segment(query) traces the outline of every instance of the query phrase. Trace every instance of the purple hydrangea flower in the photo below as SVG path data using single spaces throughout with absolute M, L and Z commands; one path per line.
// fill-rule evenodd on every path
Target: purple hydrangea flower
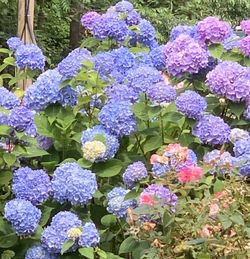
M 39 136 L 36 137 L 36 139 L 38 143 L 40 148 L 44 150 L 48 150 L 53 144 L 53 139 L 52 139 L 48 137 L 39 135 Z
M 231 51 L 233 48 L 238 47 L 239 43 L 239 41 L 240 37 L 234 34 L 232 36 L 223 41 L 223 46 L 226 51 Z
M 113 214 L 119 218 L 126 218 L 128 208 L 134 208 L 136 205 L 137 204 L 135 200 L 127 199 L 129 200 L 124 200 L 125 197 L 129 190 L 125 190 L 124 188 L 120 187 L 115 187 L 107 194 L 108 202 L 107 211 Z
M 43 70 L 45 65 L 45 57 L 42 52 L 42 51 L 37 45 L 33 44 L 29 44 L 27 45 L 21 44 L 16 50 L 15 54 L 16 62 L 18 68 L 23 69 L 28 68 L 34 70 L 34 69 L 38 69 Z
M 25 257 L 25 259 L 56 259 L 58 258 L 57 255 L 49 253 L 45 248 L 40 245 L 35 245 L 31 247 L 27 250 Z
M 96 228 L 95 224 L 91 223 L 86 223 L 83 227 L 83 232 L 79 239 L 78 243 L 80 247 L 96 247 L 100 241 L 100 236 L 98 231 Z
M 27 167 L 22 167 L 15 171 L 13 175 L 13 179 L 12 190 L 16 197 L 22 199 L 30 201 L 33 205 L 37 205 L 42 203 L 46 201 L 49 197 L 49 195 L 52 189 L 51 188 L 51 183 L 49 177 L 45 171 L 43 170 L 32 170 L 31 168 Z
M 245 20 L 241 21 L 240 25 L 242 30 L 246 35 L 250 35 L 250 18 L 249 20 Z
M 158 82 L 160 83 L 153 84 L 148 86 L 146 93 L 150 101 L 151 101 L 154 103 L 166 103 L 174 101 L 176 98 L 176 92 L 175 88 L 169 85 L 168 85 L 164 82 Z
M 119 102 L 115 103 L 111 102 L 113 103 L 107 103 L 101 110 L 98 117 L 100 122 L 106 130 L 113 134 L 118 136 L 129 135 L 135 132 L 136 128 L 136 120 L 134 115 L 131 109 L 131 107 L 130 103 L 126 102 Z
M 136 25 L 140 22 L 141 18 L 141 15 L 137 12 L 134 10 L 131 11 L 127 13 L 125 21 L 129 26 Z
M 10 50 L 12 51 L 16 51 L 17 48 L 21 45 L 23 45 L 23 43 L 19 37 L 12 37 L 7 40 L 7 44 Z
M 221 21 L 216 17 L 209 16 L 204 19 L 203 20 L 198 22 L 197 27 L 197 36 L 200 41 L 206 43 L 206 44 L 213 43 L 218 43 L 222 42 L 227 38 L 231 36 L 232 32 L 232 30 L 230 26 L 227 22 Z
M 92 30 L 93 28 L 93 23 L 95 19 L 101 16 L 101 15 L 94 11 L 92 11 L 85 13 L 81 18 L 81 22 L 82 26 L 83 26 L 89 30 Z
M 115 5 L 115 11 L 118 12 L 128 12 L 132 11 L 134 7 L 133 8 L 133 4 L 128 1 L 123 0 L 119 2 Z
M 205 115 L 197 122 L 193 128 L 192 133 L 193 135 L 197 137 L 204 143 L 210 144 L 211 145 L 215 145 L 227 143 L 229 138 L 230 133 L 230 129 L 229 125 L 224 122 L 222 118 L 216 116 L 209 114 L 211 115 Z
M 145 166 L 142 162 L 138 161 L 131 164 L 127 167 L 123 175 L 123 181 L 125 185 L 129 188 L 133 188 L 134 187 L 136 183 L 145 178 L 148 176 L 147 170 Z
M 94 161 L 95 162 L 104 161 L 113 158 L 118 150 L 119 146 L 119 142 L 116 136 L 112 135 L 105 130 L 102 125 L 97 125 L 92 128 L 85 130 L 82 135 L 81 142 L 83 147 L 88 142 L 94 141 L 95 139 L 101 136 L 103 138 L 105 147 L 105 151 L 102 155 L 101 157 L 97 157 Z
M 8 125 L 8 116 L 5 112 L 1 112 L 0 115 L 0 125 Z
M 250 57 L 250 36 L 248 36 L 244 38 L 239 41 L 238 46 L 238 47 L 246 57 Z
M 250 120 L 250 106 L 247 102 L 247 104 L 244 111 L 243 115 L 246 120 Z
M 95 175 L 89 170 L 83 169 L 76 163 L 66 163 L 59 166 L 55 171 L 51 182 L 52 184 L 52 195 L 53 199 L 61 204 L 68 201 L 73 205 L 82 205 L 86 204 L 91 200 L 93 195 L 97 189 L 97 184 Z
M 205 111 L 207 107 L 207 103 L 205 98 L 201 96 L 197 93 L 194 91 L 188 90 L 184 92 L 180 94 L 181 95 L 177 97 L 176 102 L 176 106 L 178 111 L 183 113 L 184 114 L 189 118 L 196 119 L 196 120 L 200 118 L 201 117 L 203 112 Z
M 199 43 L 189 36 L 182 33 L 176 40 L 168 42 L 165 47 L 164 51 L 166 59 L 166 66 L 170 74 L 174 76 L 180 76 L 186 73 L 191 73 L 189 74 L 197 73 L 201 68 L 205 68 L 208 63 L 208 55 L 207 51 L 200 46 Z
M 9 110 L 14 108 L 20 106 L 20 101 L 17 96 L 13 93 L 11 92 L 7 89 L 3 87 L 0 87 L 0 106 L 5 107 L 3 108 L 9 109 Z
M 39 222 L 41 217 L 41 213 L 40 209 L 36 208 L 31 202 L 25 200 L 19 199 L 14 199 L 6 203 L 4 210 L 4 216 L 11 224 L 17 235 L 22 236 L 26 236 L 34 234 Z
M 193 74 L 192 77 L 199 80 L 204 80 L 206 79 L 206 75 L 215 68 L 218 63 L 218 60 L 216 59 L 211 56 L 209 56 L 208 59 L 208 63 L 206 67 L 205 68 L 201 68 L 197 74 Z
M 236 157 L 238 157 L 246 154 L 250 154 L 250 138 L 242 138 L 244 139 L 240 139 L 234 143 L 234 147 L 233 150 Z
M 223 61 L 217 65 L 214 69 L 207 74 L 207 79 L 206 84 L 211 92 L 219 96 L 225 97 L 234 102 L 239 102 L 246 99 L 250 94 L 250 77 L 247 68 L 244 67 L 237 63 L 229 61 Z
M 174 27 L 173 28 L 170 33 L 170 40 L 173 41 L 178 38 L 181 34 L 184 34 L 189 36 L 193 38 L 196 36 L 196 30 L 197 30 L 196 26 L 183 25 L 179 25 Z
M 67 211 L 62 211 L 58 213 L 52 218 L 51 224 L 47 227 L 46 227 L 42 233 L 41 240 L 43 247 L 44 247 L 51 253 L 60 253 L 63 245 L 66 241 L 70 240 L 74 240 L 70 232 L 73 229 L 80 229 L 76 232 L 80 234 L 75 238 L 75 243 L 71 249 L 72 250 L 76 250 L 78 247 L 77 241 L 78 237 L 82 234 L 81 227 L 82 229 L 82 223 L 80 219 L 74 213 Z
M 237 141 L 241 139 L 245 139 L 250 138 L 249 132 L 245 130 L 237 128 L 235 128 L 231 130 L 229 138 L 230 142 L 234 144 Z
M 166 61 L 164 53 L 164 46 L 162 45 L 160 46 L 155 48 L 151 50 L 149 55 L 150 55 L 152 62 L 154 66 L 157 70 L 162 71 L 166 68 Z

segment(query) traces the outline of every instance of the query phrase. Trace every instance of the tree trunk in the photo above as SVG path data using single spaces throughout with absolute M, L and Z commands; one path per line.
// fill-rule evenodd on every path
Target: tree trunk
M 81 29 L 80 21 L 81 7 L 78 2 L 79 1 L 72 1 L 71 8 L 71 13 L 72 19 L 70 25 L 70 48 L 73 49 L 79 47 L 80 43 L 80 27 Z

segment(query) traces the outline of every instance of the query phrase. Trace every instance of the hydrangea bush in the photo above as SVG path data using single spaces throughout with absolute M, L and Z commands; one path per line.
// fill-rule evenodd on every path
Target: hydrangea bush
M 208 17 L 193 26 L 181 25 L 172 28 L 169 41 L 160 46 L 155 37 L 157 33 L 151 23 L 140 15 L 129 1 L 122 0 L 103 13 L 92 11 L 82 15 L 81 23 L 85 28 L 87 36 L 79 48 L 73 50 L 54 67 L 46 68 L 45 59 L 40 48 L 32 44 L 25 44 L 17 37 L 10 38 L 7 42 L 9 49 L 0 49 L 0 53 L 4 58 L 0 68 L 0 199 L 0 248 L 1 258 L 23 258 L 30 259 L 69 258 L 131 259 L 156 258 L 250 258 L 249 194 L 250 156 L 250 137 L 249 130 L 250 108 L 250 20 L 241 21 L 242 33 L 235 32 L 227 22 L 215 17 Z M 32 83 L 24 92 L 20 87 L 19 81 L 32 78 Z M 15 76 L 8 72 L 16 70 Z

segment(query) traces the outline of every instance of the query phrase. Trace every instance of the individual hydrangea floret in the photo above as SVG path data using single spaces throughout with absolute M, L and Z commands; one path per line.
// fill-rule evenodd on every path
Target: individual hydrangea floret
M 237 128 L 235 128 L 231 130 L 229 138 L 230 142 L 234 144 L 237 141 L 241 139 L 246 139 L 250 137 L 249 132 L 245 130 Z
M 133 4 L 128 1 L 123 0 L 119 2 L 115 5 L 115 11 L 118 12 L 128 12 L 132 11 L 134 7 L 133 8 Z
M 77 243 L 78 239 L 82 233 L 82 223 L 78 216 L 71 212 L 67 211 L 62 211 L 58 213 L 52 218 L 51 224 L 42 232 L 41 240 L 43 247 L 44 247 L 51 253 L 60 253 L 63 245 L 66 241 L 70 240 L 74 240 L 75 241 L 74 245 L 69 249 L 75 251 L 78 247 Z
M 38 69 L 43 70 L 45 65 L 45 57 L 42 52 L 42 51 L 37 45 L 33 44 L 26 44 L 28 45 L 21 44 L 16 50 L 15 55 L 16 63 L 18 68 L 23 69 L 28 68 L 32 70 Z
M 96 224 L 90 223 L 86 223 L 83 227 L 82 235 L 79 238 L 79 239 L 78 243 L 80 247 L 96 247 L 100 241 L 100 236 L 98 231 L 95 225 Z
M 207 79 L 206 84 L 212 93 L 222 97 L 225 97 L 234 102 L 239 102 L 246 99 L 250 94 L 250 77 L 247 68 L 242 66 L 235 62 L 227 61 L 223 61 L 217 65 L 214 69 L 207 74 Z
M 48 137 L 39 135 L 39 136 L 36 137 L 36 139 L 38 143 L 40 148 L 44 150 L 48 150 L 53 144 L 53 139 Z
M 45 171 L 43 170 L 32 170 L 31 168 L 27 167 L 23 167 L 14 171 L 13 177 L 12 190 L 16 197 L 22 199 L 30 201 L 33 205 L 37 205 L 42 203 L 46 201 L 49 197 L 49 195 L 51 191 L 51 183 L 49 177 Z
M 246 57 L 250 57 L 250 36 L 248 36 L 244 38 L 239 41 L 238 46 L 238 47 Z
M 66 163 L 59 166 L 55 171 L 51 182 L 52 184 L 52 195 L 53 199 L 61 204 L 68 201 L 73 205 L 83 205 L 88 203 L 92 199 L 93 195 L 97 189 L 96 176 L 90 170 L 82 169 L 78 164 L 73 162 L 74 163 Z
M 20 199 L 14 199 L 6 203 L 4 210 L 4 216 L 11 224 L 17 235 L 22 236 L 26 236 L 34 234 L 39 222 L 41 217 L 41 213 L 40 209 L 37 208 L 29 201 L 24 200 Z
M 31 85 L 27 90 L 24 97 L 24 105 L 30 109 L 33 110 L 37 111 L 41 111 L 45 109 L 49 104 L 57 103 L 60 99 L 59 94 L 59 88 L 62 81 L 62 77 L 58 71 L 56 70 L 47 70 L 47 71 L 43 73 L 37 78 L 36 82 Z
M 250 18 L 249 20 L 245 20 L 241 21 L 240 25 L 242 30 L 246 35 L 250 35 Z
M 136 128 L 136 120 L 133 112 L 131 108 L 131 104 L 128 102 L 116 102 L 118 103 L 110 102 L 112 103 L 107 103 L 101 110 L 98 117 L 100 122 L 106 130 L 112 134 L 113 134 L 118 136 L 129 135 L 135 132 Z
M 19 106 L 12 109 L 9 116 L 9 125 L 16 129 L 18 131 L 24 131 L 34 123 L 34 112 L 23 106 Z
M 0 87 L 0 106 L 5 107 L 3 108 L 9 109 L 9 110 L 14 108 L 18 106 L 20 106 L 20 101 L 17 96 L 13 93 L 11 92 L 7 89 L 3 87 Z
M 157 104 L 164 103 L 168 103 L 174 101 L 176 98 L 176 92 L 175 88 L 169 85 L 168 85 L 164 82 L 158 82 L 160 83 L 153 84 L 148 87 L 146 93 L 150 101 L 151 101 L 154 103 L 159 103 Z
M 136 183 L 145 178 L 148 176 L 147 170 L 145 166 L 142 162 L 138 161 L 131 164 L 127 167 L 123 175 L 123 181 L 125 185 L 129 188 L 133 188 L 134 187 Z
M 7 44 L 10 50 L 12 51 L 16 51 L 17 48 L 21 45 L 23 45 L 23 43 L 19 37 L 12 37 L 7 40 Z
M 210 16 L 203 19 L 204 20 L 198 22 L 197 27 L 197 36 L 200 41 L 207 44 L 212 43 L 218 43 L 222 42 L 227 38 L 231 36 L 232 32 L 232 30 L 230 26 L 227 22 L 221 21 L 216 17 Z
M 151 58 L 152 62 L 154 66 L 157 70 L 162 71 L 166 68 L 166 61 L 164 53 L 164 46 L 162 45 L 158 47 L 152 49 L 149 54 Z
M 237 140 L 234 144 L 234 146 L 233 150 L 236 157 L 238 157 L 246 154 L 250 154 L 250 138 L 245 138 Z
M 35 245 L 31 247 L 27 250 L 25 257 L 25 259 L 56 259 L 58 258 L 57 255 L 49 253 L 45 248 L 40 245 Z
M 147 66 L 154 67 L 154 65 L 150 56 L 148 52 L 138 52 L 134 55 L 136 56 L 138 66 Z
M 137 12 L 134 10 L 131 11 L 127 13 L 125 21 L 129 26 L 136 25 L 140 22 L 141 18 L 141 15 Z
M 125 189 L 121 187 L 115 187 L 107 194 L 108 202 L 107 211 L 113 214 L 119 218 L 126 218 L 128 208 L 134 208 L 136 205 L 136 201 L 134 200 L 129 199 L 124 201 L 126 194 L 130 191 Z
M 203 112 L 205 111 L 207 107 L 207 103 L 205 98 L 201 96 L 197 93 L 194 91 L 188 90 L 184 92 L 179 96 L 177 97 L 176 102 L 176 106 L 178 111 L 183 113 L 184 114 L 189 118 L 196 119 L 196 120 L 200 118 L 201 117 Z
M 83 48 L 76 48 L 68 54 L 68 56 L 63 59 L 58 65 L 58 71 L 64 78 L 65 79 L 69 79 L 75 76 L 80 69 L 81 69 L 82 65 L 83 62 L 88 60 L 91 59 L 91 55 L 89 51 L 87 49 Z
M 197 137 L 204 143 L 212 145 L 221 145 L 228 142 L 229 137 L 230 133 L 230 129 L 229 125 L 224 122 L 222 118 L 212 115 L 204 115 L 194 126 L 192 131 L 193 135 Z
M 81 22 L 82 26 L 83 26 L 89 30 L 92 30 L 93 28 L 93 23 L 95 19 L 101 16 L 101 15 L 94 11 L 92 11 L 85 13 L 81 18 Z
M 173 28 L 170 33 L 170 40 L 173 41 L 178 38 L 181 34 L 185 34 L 193 38 L 196 36 L 196 26 L 182 25 L 178 25 L 174 27 Z
M 206 50 L 199 45 L 199 43 L 189 36 L 182 33 L 176 40 L 168 42 L 165 47 L 164 52 L 166 60 L 166 66 L 169 73 L 174 76 L 181 76 L 187 73 L 193 74 L 199 72 L 199 70 L 206 67 L 208 63 L 208 54 Z

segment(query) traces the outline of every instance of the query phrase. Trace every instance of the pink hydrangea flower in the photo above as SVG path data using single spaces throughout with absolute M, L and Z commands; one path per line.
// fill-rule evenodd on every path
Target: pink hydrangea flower
M 140 204 L 148 205 L 152 206 L 156 203 L 155 202 L 151 195 L 147 194 L 144 194 L 140 196 Z
M 217 203 L 212 203 L 211 205 L 210 203 L 210 208 L 209 215 L 211 218 L 215 218 L 220 210 L 220 209 Z
M 185 167 L 178 173 L 178 180 L 183 183 L 191 182 L 195 182 L 199 181 L 202 176 L 202 168 L 199 167 L 194 165 L 189 166 Z

